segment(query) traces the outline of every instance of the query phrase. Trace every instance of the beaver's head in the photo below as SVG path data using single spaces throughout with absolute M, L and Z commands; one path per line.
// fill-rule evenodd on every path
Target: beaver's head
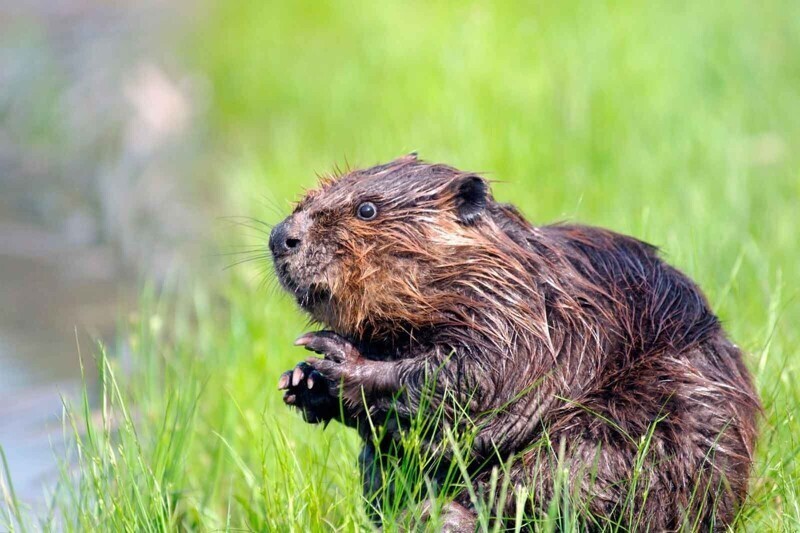
M 433 322 L 441 307 L 441 300 L 458 298 L 458 290 L 452 290 L 452 280 L 457 279 L 485 240 L 485 212 L 493 201 L 486 181 L 477 175 L 461 172 L 448 166 L 427 164 L 410 155 L 380 166 L 350 172 L 338 178 L 323 180 L 319 188 L 308 193 L 296 206 L 292 214 L 273 229 L 269 243 L 280 282 L 314 318 L 343 334 L 358 335 L 367 328 L 384 331 L 422 327 Z

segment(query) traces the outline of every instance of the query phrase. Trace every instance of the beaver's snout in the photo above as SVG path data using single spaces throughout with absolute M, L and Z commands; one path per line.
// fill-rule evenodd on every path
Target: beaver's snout
M 300 305 L 305 309 L 328 296 L 319 280 L 322 271 L 330 262 L 323 246 L 317 244 L 312 228 L 311 218 L 301 211 L 288 217 L 273 228 L 270 234 L 269 245 L 276 273 L 281 284 L 297 298 Z
M 296 251 L 301 243 L 301 239 L 293 230 L 290 223 L 287 219 L 275 226 L 270 234 L 269 245 L 271 252 L 276 259 L 290 254 Z

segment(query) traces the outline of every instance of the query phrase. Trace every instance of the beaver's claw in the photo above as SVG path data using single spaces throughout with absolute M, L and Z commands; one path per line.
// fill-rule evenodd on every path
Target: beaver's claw
M 324 376 L 305 362 L 300 362 L 292 369 L 281 374 L 278 384 L 278 388 L 285 391 L 283 399 L 286 404 L 300 409 L 306 421 L 310 423 L 317 423 L 329 420 L 336 415 L 338 404 L 337 399 L 330 395 L 330 385 Z
M 322 355 L 327 359 L 337 363 L 350 362 L 354 362 L 359 359 L 361 355 L 357 348 L 347 340 L 339 335 L 331 331 L 319 331 L 304 334 L 295 341 L 295 345 L 304 347 L 309 350 Z

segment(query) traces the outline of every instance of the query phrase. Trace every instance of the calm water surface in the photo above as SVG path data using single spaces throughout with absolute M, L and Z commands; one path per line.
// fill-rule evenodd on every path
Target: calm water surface
M 11 221 L 6 217 L 0 224 L 0 358 L 0 442 L 6 454 L 16 490 L 26 502 L 40 500 L 44 486 L 56 476 L 54 454 L 62 450 L 61 417 L 62 396 L 71 399 L 77 396 L 81 381 L 78 353 L 79 341 L 85 355 L 88 381 L 92 383 L 95 378 L 91 356 L 93 339 L 111 339 L 115 325 L 115 317 L 121 316 L 131 291 L 123 281 L 112 277 L 110 264 L 102 265 L 110 254 L 91 249 L 82 256 L 79 250 L 69 250 L 59 245 L 57 238 L 42 231 Z
M 180 70 L 167 37 L 179 34 L 174 25 L 192 18 L 190 2 L 156 0 L 106 2 L 91 0 L 0 0 L 0 444 L 5 452 L 17 492 L 27 505 L 41 505 L 45 487 L 57 477 L 55 455 L 64 450 L 61 429 L 62 397 L 76 398 L 80 389 L 79 344 L 90 384 L 94 383 L 94 340 L 113 341 L 118 320 L 124 319 L 137 290 L 137 281 L 145 277 L 156 279 L 185 262 L 183 243 L 204 241 L 208 221 L 215 219 L 206 205 L 194 199 L 212 196 L 191 171 L 207 148 L 195 132 L 203 130 L 203 83 Z

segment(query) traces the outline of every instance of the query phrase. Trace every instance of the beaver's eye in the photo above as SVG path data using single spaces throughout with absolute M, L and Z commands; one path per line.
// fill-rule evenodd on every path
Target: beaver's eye
M 360 219 L 365 220 L 370 220 L 374 219 L 377 215 L 377 209 L 375 205 L 371 202 L 362 202 L 358 207 L 357 211 L 357 215 Z

